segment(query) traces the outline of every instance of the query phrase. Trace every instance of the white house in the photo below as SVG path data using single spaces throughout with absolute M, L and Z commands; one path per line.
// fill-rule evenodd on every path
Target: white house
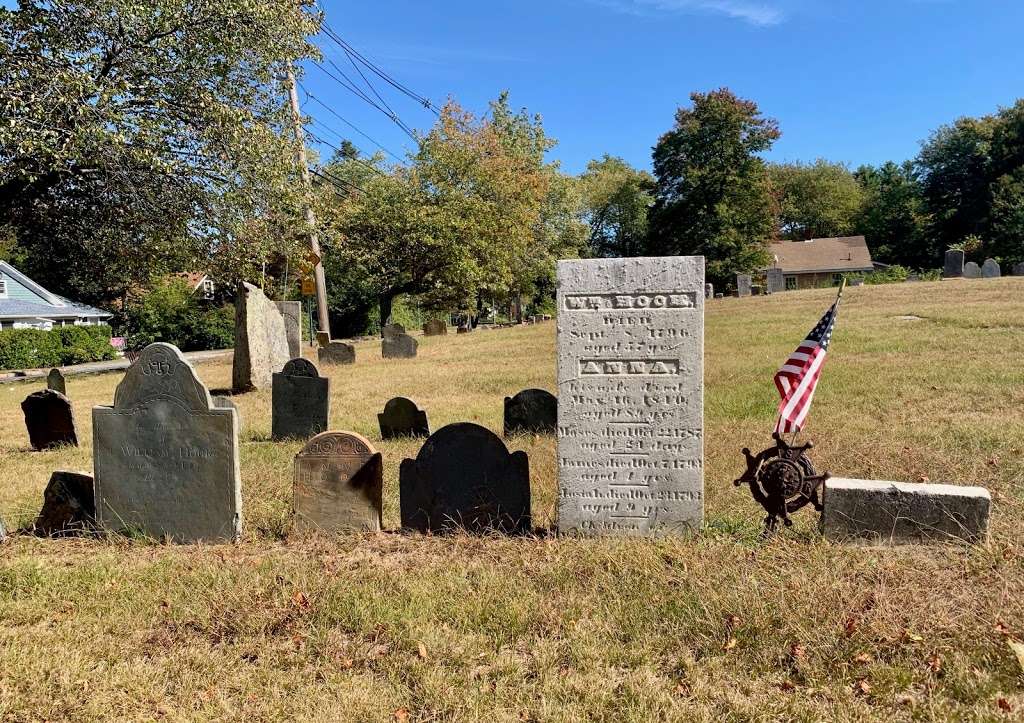
M 103 323 L 113 315 L 90 306 L 73 302 L 47 290 L 4 261 L 0 261 L 0 329 L 25 328 L 51 329 L 56 326 L 77 325 L 93 325 Z

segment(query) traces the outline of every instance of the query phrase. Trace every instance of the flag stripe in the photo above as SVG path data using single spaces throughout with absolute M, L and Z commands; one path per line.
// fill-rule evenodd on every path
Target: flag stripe
M 807 337 L 786 360 L 774 376 L 774 381 L 780 395 L 776 432 L 782 433 L 800 431 L 807 417 L 828 351 L 841 297 L 832 305 Z

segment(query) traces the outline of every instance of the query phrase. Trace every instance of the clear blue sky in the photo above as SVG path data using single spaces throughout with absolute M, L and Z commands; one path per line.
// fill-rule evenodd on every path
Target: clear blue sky
M 671 125 L 675 108 L 687 103 L 690 92 L 725 86 L 758 103 L 763 113 L 779 120 L 783 135 L 769 156 L 776 160 L 813 160 L 818 156 L 855 165 L 911 158 L 931 130 L 960 116 L 985 114 L 1024 95 L 1024 3 L 1019 0 L 502 0 L 493 3 L 476 0 L 321 0 L 329 24 L 346 40 L 413 89 L 440 102 L 450 95 L 477 112 L 503 89 L 510 90 L 512 104 L 543 115 L 546 131 L 560 142 L 552 154 L 568 172 L 580 172 L 589 160 L 605 153 L 621 156 L 639 167 L 650 167 L 650 148 Z M 411 143 L 390 121 L 310 66 L 303 84 L 374 138 L 400 154 Z M 382 94 L 412 127 L 426 128 L 433 116 L 383 89 Z M 304 110 L 341 132 L 345 126 L 313 102 L 305 102 Z M 354 72 L 334 45 L 324 42 L 324 51 L 352 76 Z M 373 145 L 353 132 L 352 139 L 367 152 Z

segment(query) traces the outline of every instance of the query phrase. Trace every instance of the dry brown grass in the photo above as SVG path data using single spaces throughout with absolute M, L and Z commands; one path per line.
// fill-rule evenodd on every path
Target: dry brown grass
M 173 547 L 126 540 L 41 540 L 18 536 L 0 548 L 0 720 L 211 720 L 749 720 L 983 720 L 1018 717 L 1024 709 L 1021 672 L 1004 639 L 1024 634 L 1024 510 L 1021 497 L 1024 391 L 1024 279 L 850 288 L 809 427 L 820 466 L 848 476 L 981 484 L 994 491 L 992 543 L 979 548 L 879 549 L 836 547 L 817 538 L 812 513 L 802 512 L 797 526 L 768 544 L 757 540 L 762 514 L 730 481 L 742 471 L 741 446 L 767 444 L 775 402 L 770 374 L 823 312 L 831 293 L 819 291 L 711 303 L 707 315 L 707 530 L 695 540 L 579 540 L 542 534 L 526 539 L 376 535 L 297 540 L 287 537 L 292 459 L 298 444 L 269 444 L 269 392 L 237 398 L 243 417 L 242 467 L 247 532 L 239 546 Z M 503 396 L 533 385 L 554 390 L 554 325 L 542 326 L 421 340 L 419 359 L 382 362 L 373 343 L 360 344 L 360 363 L 333 371 L 333 426 L 378 438 L 375 415 L 391 395 L 410 395 L 428 410 L 433 428 L 468 419 L 500 431 Z M 30 453 L 18 402 L 40 384 L 0 385 L 0 510 L 11 527 L 31 520 L 53 468 L 91 469 L 90 406 L 110 402 L 119 375 L 68 379 L 84 445 L 78 450 Z M 525 436 L 511 445 L 530 454 L 535 524 L 550 528 L 555 510 L 554 440 Z M 385 524 L 398 526 L 397 466 L 418 449 L 415 442 L 377 443 L 385 458 Z M 217 363 L 198 367 L 211 388 L 229 386 L 230 365 Z

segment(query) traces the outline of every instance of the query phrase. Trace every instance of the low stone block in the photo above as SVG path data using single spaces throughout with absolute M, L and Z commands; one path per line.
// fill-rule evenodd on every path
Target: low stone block
M 355 364 L 356 351 L 354 345 L 339 341 L 331 341 L 325 346 L 321 346 L 318 350 L 318 360 L 321 365 L 332 365 Z
M 94 480 L 92 475 L 80 472 L 62 471 L 54 471 L 44 493 L 44 500 L 42 508 L 33 526 L 36 534 L 44 536 L 59 536 L 77 534 L 91 529 L 95 524 L 95 512 Z
M 393 324 L 384 328 L 382 343 L 382 357 L 386 359 L 403 358 L 413 358 L 417 356 L 418 343 L 414 338 L 407 334 L 401 325 Z
M 48 374 L 47 379 L 47 388 L 67 396 L 66 383 L 65 375 L 57 368 L 52 368 Z
M 989 492 L 985 488 L 935 484 L 921 484 L 834 478 L 824 484 L 823 510 L 820 525 L 823 535 L 828 539 L 838 541 L 857 541 L 878 544 L 909 544 L 951 542 L 977 543 L 987 539 L 991 501 Z
M 68 398 L 61 393 L 47 388 L 29 395 L 21 404 L 31 445 L 35 450 L 47 450 L 62 446 L 78 446 L 78 442 L 72 406 Z

